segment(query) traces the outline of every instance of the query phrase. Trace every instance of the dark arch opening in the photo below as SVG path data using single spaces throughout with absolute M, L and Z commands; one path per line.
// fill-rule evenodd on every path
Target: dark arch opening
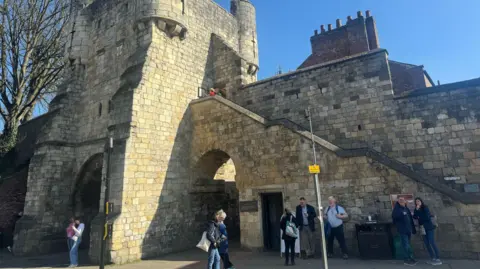
M 226 212 L 227 218 L 224 222 L 227 226 L 229 241 L 238 241 L 240 237 L 239 195 L 238 189 L 236 188 L 235 179 L 236 174 L 235 165 L 233 161 L 228 154 L 220 150 L 213 150 L 204 154 L 198 161 L 194 169 L 195 173 L 191 187 L 192 207 L 195 216 L 195 220 L 198 220 L 198 228 L 203 230 L 206 221 L 210 219 L 217 210 L 222 209 Z
M 78 175 L 71 201 L 72 215 L 80 217 L 85 225 L 85 230 L 82 237 L 82 242 L 80 246 L 81 249 L 87 249 L 90 245 L 91 222 L 99 212 L 101 192 L 103 160 L 103 154 L 98 154 L 91 157 L 83 166 Z

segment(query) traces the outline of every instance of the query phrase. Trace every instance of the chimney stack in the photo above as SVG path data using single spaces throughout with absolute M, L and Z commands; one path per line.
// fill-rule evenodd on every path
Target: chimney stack
M 314 34 L 315 36 L 318 35 L 318 30 L 314 30 Z
M 321 33 L 325 33 L 325 29 L 324 25 L 322 25 L 320 26 L 321 32 Z
M 347 16 L 347 23 L 351 21 L 352 21 L 352 17 L 351 16 Z
M 367 18 L 371 17 L 371 13 L 370 10 L 367 10 L 366 12 L 366 16 Z
M 332 24 L 328 24 L 328 31 L 331 31 L 332 29 Z
M 342 25 L 342 23 L 340 19 L 337 19 L 336 22 L 336 28 L 340 28 Z
M 363 17 L 362 11 L 358 11 L 357 14 L 357 18 Z

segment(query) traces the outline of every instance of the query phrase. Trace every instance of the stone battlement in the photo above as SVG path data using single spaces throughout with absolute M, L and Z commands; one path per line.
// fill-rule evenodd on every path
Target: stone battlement
M 319 34 L 315 29 L 314 34 L 310 39 L 312 48 L 312 55 L 298 68 L 304 68 L 313 65 L 342 58 L 371 50 L 378 49 L 380 46 L 375 21 L 368 10 L 365 18 L 360 10 L 357 13 L 357 18 L 354 19 L 350 16 L 347 17 L 347 21 L 345 25 L 342 25 L 342 21 L 339 19 L 336 20 L 336 28 L 333 29 L 332 24 L 328 24 L 328 29 L 326 30 L 324 25 L 321 25 Z

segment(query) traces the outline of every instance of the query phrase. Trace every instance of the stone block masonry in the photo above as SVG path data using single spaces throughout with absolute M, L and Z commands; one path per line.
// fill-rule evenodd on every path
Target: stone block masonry
M 302 195 L 314 204 L 315 198 L 313 178 L 308 172 L 308 166 L 311 162 L 311 145 L 309 133 L 291 128 L 287 125 L 273 123 L 235 104 L 220 98 L 199 100 L 192 103 L 191 108 L 193 119 L 193 136 L 197 138 L 192 142 L 191 151 L 193 163 L 211 149 L 217 149 L 228 153 L 235 165 L 236 173 L 235 181 L 240 193 L 240 201 L 258 201 L 261 209 L 261 193 L 278 192 L 282 193 L 285 207 L 294 208 Z M 439 192 L 441 185 L 426 185 L 404 175 L 402 169 L 395 166 L 393 160 L 382 161 L 373 154 L 359 154 L 344 152 L 339 148 L 316 136 L 318 158 L 322 171 L 319 176 L 323 197 L 322 205 L 327 206 L 327 196 L 335 195 L 339 201 L 348 211 L 353 220 L 346 225 L 347 242 L 353 254 L 358 252 L 354 223 L 362 222 L 369 214 L 378 214 L 381 221 L 391 220 L 392 207 L 389 194 L 408 193 L 424 198 L 438 218 L 439 226 L 437 236 L 443 257 L 460 257 L 478 260 L 480 251 L 477 219 L 476 215 L 480 212 L 480 205 L 476 204 L 467 205 Z M 242 246 L 263 250 L 262 211 L 256 212 L 240 212 Z M 416 255 L 426 257 L 420 238 L 413 239 Z M 216 139 L 220 134 L 224 139 Z
M 312 107 L 315 134 L 344 148 L 371 147 L 411 166 L 414 170 L 436 176 L 441 182 L 446 177 L 460 177 L 454 188 L 462 191 L 464 183 L 478 183 L 478 152 L 480 80 L 475 80 L 410 91 L 400 95 L 394 95 L 389 69 L 389 63 L 386 51 L 378 50 L 314 66 L 248 85 L 239 90 L 233 100 L 244 107 L 270 119 L 286 118 L 308 128 L 308 123 L 303 110 L 308 106 Z
M 459 192 L 460 184 L 453 184 L 454 189 L 438 182 L 439 175 L 460 176 L 460 183 L 475 183 L 479 174 L 478 107 L 478 81 L 439 87 L 439 92 L 427 89 L 395 95 L 386 51 L 379 49 L 373 20 L 361 20 L 358 32 L 353 31 L 367 51 L 255 83 L 258 66 L 258 53 L 254 7 L 249 0 L 232 0 L 231 14 L 210 0 L 149 0 L 127 1 L 101 0 L 85 2 L 74 1 L 66 54 L 68 66 L 58 94 L 51 104 L 51 114 L 40 134 L 30 163 L 24 215 L 17 225 L 14 248 L 16 256 L 66 250 L 64 234 L 67 219 L 74 213 L 85 216 L 90 238 L 85 237 L 91 260 L 98 262 L 105 186 L 106 160 L 105 144 L 112 136 L 114 148 L 110 158 L 110 202 L 114 203 L 114 213 L 109 220 L 113 225 L 113 236 L 108 240 L 107 261 L 125 263 L 191 248 L 197 243 L 212 212 L 224 208 L 232 218 L 230 228 L 239 227 L 242 246 L 253 249 L 263 249 L 261 194 L 272 192 L 282 193 L 284 204 L 293 208 L 301 195 L 313 202 L 315 195 L 313 183 L 307 169 L 311 159 L 310 137 L 301 126 L 308 126 L 302 110 L 308 106 L 313 108 L 315 140 L 319 149 L 322 188 L 326 194 L 337 194 L 356 222 L 374 211 L 387 221 L 391 212 L 386 196 L 393 193 L 411 193 L 424 197 L 438 215 L 441 228 L 440 243 L 446 256 L 476 258 L 480 252 L 478 229 L 479 199 L 475 194 Z M 219 97 L 196 100 L 198 89 L 223 88 L 229 101 Z M 346 228 L 350 246 L 355 249 L 352 224 Z M 239 199 L 247 208 L 239 212 Z M 367 31 L 366 38 L 356 34 Z
M 106 258 L 116 263 L 128 262 L 186 248 L 182 230 L 171 228 L 183 225 L 194 225 L 183 220 L 183 216 L 190 212 L 191 205 L 182 202 L 187 195 L 188 176 L 184 170 L 189 160 L 179 155 L 189 153 L 190 130 L 188 104 L 197 97 L 198 88 L 225 87 L 228 96 L 242 84 L 255 81 L 258 68 L 258 50 L 256 41 L 255 10 L 250 1 L 234 0 L 235 16 L 209 0 L 187 1 L 154 0 L 124 1 L 98 0 L 88 2 L 74 1 L 69 26 L 66 59 L 69 64 L 64 81 L 56 98 L 52 101 L 51 110 L 57 113 L 49 121 L 49 126 L 40 137 L 31 163 L 24 217 L 20 220 L 16 234 L 15 252 L 18 256 L 64 250 L 64 227 L 68 219 L 79 206 L 72 201 L 77 185 L 88 179 L 83 176 L 94 171 L 84 171 L 91 157 L 104 153 L 104 146 L 110 135 L 114 138 L 111 172 L 111 202 L 115 203 L 114 232 Z M 98 260 L 101 233 L 100 214 L 87 225 L 91 227 L 90 258 Z M 106 172 L 106 158 L 102 166 L 102 179 Z M 99 210 L 102 214 L 103 193 L 99 200 Z M 104 190 L 103 180 L 100 192 Z

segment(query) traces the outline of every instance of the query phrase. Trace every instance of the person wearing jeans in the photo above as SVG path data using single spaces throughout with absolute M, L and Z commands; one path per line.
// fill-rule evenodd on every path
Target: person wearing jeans
M 413 252 L 410 246 L 410 240 L 412 234 L 416 234 L 416 231 L 411 212 L 406 205 L 407 204 L 404 198 L 400 197 L 395 205 L 394 209 L 392 213 L 392 219 L 394 223 L 401 238 L 402 246 L 404 253 L 404 264 L 409 266 L 413 266 L 417 264 L 417 263 L 413 257 Z
M 442 263 L 439 257 L 439 251 L 434 238 L 435 226 L 432 221 L 432 216 L 429 209 L 423 202 L 422 198 L 416 198 L 415 201 L 416 207 L 414 211 L 414 218 L 418 220 L 419 224 L 422 228 L 422 234 L 424 241 L 425 246 L 430 256 L 431 260 L 430 264 L 435 265 L 441 265 Z
M 82 240 L 82 234 L 84 230 L 85 226 L 84 225 L 79 218 L 75 218 L 75 223 L 72 227 L 73 230 L 75 234 L 72 238 L 73 242 L 73 245 L 72 245 L 69 253 L 70 257 L 70 266 L 68 267 L 77 267 L 78 265 L 78 250 Z
M 219 253 L 224 265 L 224 269 L 236 269 L 230 260 L 228 246 L 228 239 L 225 239 L 220 245 L 219 249 Z M 226 225 L 222 222 L 219 223 L 219 227 L 221 235 L 225 237 L 223 238 L 228 238 L 228 234 Z M 223 219 L 227 218 L 225 212 L 222 216 Z
M 69 226 L 68 226 L 66 230 L 67 236 L 67 242 L 68 250 L 70 251 L 74 243 L 73 239 L 72 238 L 75 234 L 75 233 L 73 229 L 74 224 L 75 226 L 75 221 L 73 217 L 70 220 Z
M 227 239 L 226 237 L 221 235 L 219 224 L 224 221 L 224 216 L 226 216 L 225 211 L 221 210 L 216 212 L 213 220 L 208 223 L 207 228 L 206 235 L 211 244 L 208 253 L 208 265 L 207 269 L 220 269 L 220 264 L 221 256 L 220 258 L 219 248 L 222 242 Z
M 293 215 L 289 209 L 285 209 L 285 213 L 280 222 L 280 227 L 282 231 L 282 239 L 284 240 L 285 248 L 285 266 L 289 266 L 289 257 L 290 259 L 290 263 L 291 265 L 295 265 L 295 243 L 297 238 L 289 235 L 288 236 L 286 232 L 287 226 L 287 222 L 288 222 L 298 228 L 297 221 L 297 220 Z
M 343 219 L 347 218 L 348 216 L 344 208 L 340 206 L 336 203 L 336 199 L 332 196 L 328 198 L 329 202 L 329 206 L 324 217 L 330 226 L 331 227 L 330 232 L 328 236 L 327 247 L 327 253 L 329 257 L 333 257 L 333 249 L 334 239 L 336 238 L 340 246 L 344 259 L 348 259 L 348 253 L 345 240 L 344 231 Z

